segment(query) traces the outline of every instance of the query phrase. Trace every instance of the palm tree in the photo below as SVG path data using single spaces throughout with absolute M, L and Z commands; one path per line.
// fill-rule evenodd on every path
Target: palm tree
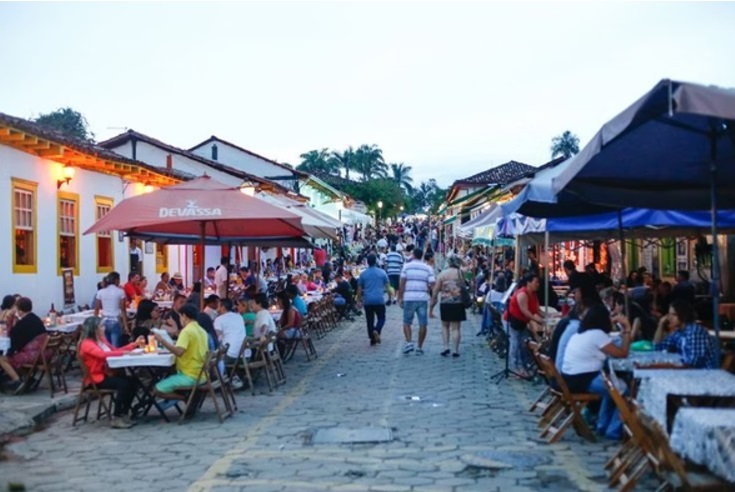
M 382 151 L 376 144 L 370 145 L 362 144 L 355 153 L 356 157 L 357 169 L 362 175 L 362 180 L 367 181 L 377 177 L 382 178 L 387 176 L 388 167 L 383 158 Z
M 314 173 L 335 174 L 335 170 L 329 158 L 329 151 L 326 147 L 321 149 L 309 151 L 300 155 L 302 161 L 297 167 L 298 170 L 309 173 Z
M 391 163 L 390 167 L 394 180 L 403 188 L 410 194 L 413 189 L 413 180 L 410 174 L 412 170 L 412 166 L 408 166 L 403 163 Z
M 413 200 L 415 204 L 416 209 L 425 212 L 429 208 L 435 189 L 431 182 L 421 182 L 419 186 L 413 190 Z
M 552 159 L 561 156 L 567 159 L 579 152 L 579 138 L 574 134 L 567 130 L 562 135 L 553 137 L 551 147 Z
M 356 157 L 355 152 L 352 146 L 349 146 L 344 152 L 333 151 L 331 154 L 330 161 L 335 168 L 345 170 L 345 176 L 348 181 L 350 179 L 349 174 L 350 170 L 354 170 L 356 167 Z

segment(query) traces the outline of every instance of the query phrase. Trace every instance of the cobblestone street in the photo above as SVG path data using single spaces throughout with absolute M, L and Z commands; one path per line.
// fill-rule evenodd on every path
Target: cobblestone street
M 316 344 L 320 358 L 307 363 L 300 351 L 286 366 L 288 382 L 270 394 L 265 391 L 254 397 L 246 390 L 238 393 L 239 413 L 220 425 L 208 404 L 197 417 L 183 425 L 166 424 L 158 420 L 147 421 L 130 430 L 114 430 L 93 421 L 72 428 L 70 411 L 58 415 L 42 430 L 7 447 L 8 460 L 0 462 L 0 484 L 19 481 L 32 491 L 101 490 L 108 492 L 138 490 L 291 491 L 442 491 L 605 490 L 603 464 L 614 450 L 612 442 L 586 444 L 570 430 L 558 444 L 548 446 L 537 439 L 536 418 L 526 411 L 530 401 L 542 388 L 513 378 L 496 385 L 489 378 L 503 366 L 481 337 L 476 337 L 480 316 L 470 315 L 464 326 L 461 358 L 442 358 L 439 320 L 431 320 L 424 356 L 401 354 L 400 307 L 390 306 L 382 345 L 370 347 L 361 316 L 353 324 L 343 324 Z M 330 436 L 355 441 L 355 429 L 363 429 L 364 440 L 385 442 L 330 443 Z M 346 430 L 329 434 L 317 431 L 337 428 Z

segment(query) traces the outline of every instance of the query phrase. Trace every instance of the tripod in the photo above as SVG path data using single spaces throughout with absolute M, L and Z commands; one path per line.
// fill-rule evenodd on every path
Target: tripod
M 528 381 L 532 379 L 522 375 L 514 371 L 509 368 L 510 346 L 510 337 L 509 330 L 511 329 L 508 324 L 504 332 L 506 345 L 505 356 L 505 365 L 504 369 L 498 372 L 489 378 L 497 384 L 499 384 L 503 379 L 507 379 L 511 374 L 519 378 Z

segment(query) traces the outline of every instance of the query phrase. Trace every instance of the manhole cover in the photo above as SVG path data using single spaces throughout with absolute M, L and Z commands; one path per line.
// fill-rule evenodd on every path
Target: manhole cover
M 365 428 L 352 429 L 342 428 L 330 428 L 317 430 L 312 440 L 312 444 L 338 444 L 361 443 L 367 443 L 388 442 L 394 440 L 390 429 L 375 427 L 367 427 Z
M 461 459 L 468 464 L 488 468 L 534 468 L 540 465 L 545 465 L 551 463 L 551 458 L 544 454 L 529 452 L 497 451 L 485 451 L 470 455 L 465 456 Z

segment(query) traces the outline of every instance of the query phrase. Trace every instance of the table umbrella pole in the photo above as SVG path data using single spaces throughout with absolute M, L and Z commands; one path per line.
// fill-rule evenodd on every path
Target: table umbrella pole
M 625 284 L 627 268 L 626 246 L 624 234 L 622 214 L 622 209 L 618 209 L 618 230 L 620 245 L 621 277 L 621 286 Z M 624 308 L 626 317 L 629 317 L 629 299 L 627 291 L 624 297 Z
M 544 266 L 545 280 L 544 278 L 545 300 L 545 315 L 548 315 L 549 299 L 549 259 L 549 245 L 550 241 L 549 232 L 546 228 L 544 236 L 544 252 L 546 261 Z M 558 309 L 558 306 L 555 307 Z
M 200 260 L 201 265 L 200 272 L 204 272 L 205 262 L 204 263 L 205 247 L 205 241 L 206 221 L 200 221 L 200 249 L 201 253 Z M 200 284 L 200 309 L 204 309 L 204 290 L 203 285 Z
M 713 134 L 711 138 L 711 216 L 711 231 L 713 243 L 712 248 L 712 269 L 711 288 L 713 312 L 713 320 L 715 335 L 715 358 L 717 365 L 719 369 L 721 352 L 720 341 L 719 291 L 720 268 L 719 257 L 718 231 L 717 216 L 717 198 L 716 194 L 717 190 L 716 184 L 717 178 L 717 145 L 716 136 Z

